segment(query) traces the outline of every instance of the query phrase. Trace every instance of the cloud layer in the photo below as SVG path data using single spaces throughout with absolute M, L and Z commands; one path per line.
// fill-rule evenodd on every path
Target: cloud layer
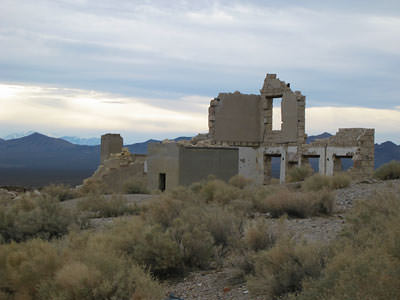
M 139 97 L 168 99 L 178 104 L 183 95 L 215 95 L 221 91 L 257 92 L 266 72 L 278 73 L 282 79 L 295 83 L 296 87 L 308 95 L 310 105 L 350 105 L 386 108 L 395 106 L 398 100 L 399 89 L 400 45 L 397 41 L 400 34 L 400 5 L 398 1 L 336 1 L 329 4 L 319 1 L 248 1 L 205 0 L 187 1 L 91 0 L 3 0 L 0 13 L 0 43 L 6 47 L 0 47 L 0 81 L 28 82 L 97 90 Z

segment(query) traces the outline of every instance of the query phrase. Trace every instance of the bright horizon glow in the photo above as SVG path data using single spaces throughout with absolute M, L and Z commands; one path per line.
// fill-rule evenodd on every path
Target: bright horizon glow
M 127 143 L 142 141 L 153 138 L 173 138 L 184 135 L 194 136 L 198 133 L 208 132 L 208 104 L 212 97 L 188 96 L 181 100 L 185 102 L 184 109 L 180 111 L 164 108 L 149 104 L 163 102 L 169 99 L 152 99 L 128 97 L 106 93 L 76 89 L 16 84 L 0 84 L 0 137 L 20 131 L 35 131 L 54 136 L 98 137 L 102 134 L 109 132 L 121 133 Z M 340 107 L 327 106 L 323 107 L 306 107 L 306 131 L 308 135 L 316 135 L 325 132 L 336 133 L 339 128 L 363 127 L 376 129 L 376 142 L 382 142 L 389 140 L 399 143 L 397 136 L 400 125 L 400 110 L 398 106 L 392 109 L 379 109 L 360 107 Z M 276 107 L 274 111 L 274 122 L 279 122 L 280 108 Z

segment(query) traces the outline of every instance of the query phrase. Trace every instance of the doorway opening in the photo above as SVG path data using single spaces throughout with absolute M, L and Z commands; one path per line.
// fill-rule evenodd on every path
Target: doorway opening
M 166 187 L 166 174 L 164 173 L 160 173 L 159 176 L 159 190 L 164 191 L 165 191 Z

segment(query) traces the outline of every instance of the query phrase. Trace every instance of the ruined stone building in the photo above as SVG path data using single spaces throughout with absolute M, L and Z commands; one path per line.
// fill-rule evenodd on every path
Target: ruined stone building
M 360 128 L 339 129 L 336 135 L 326 139 L 321 139 L 309 144 L 306 143 L 305 124 L 305 97 L 298 91 L 292 91 L 290 85 L 281 80 L 274 74 L 267 74 L 259 95 L 242 94 L 238 92 L 220 94 L 210 102 L 208 121 L 209 130 L 208 134 L 201 134 L 189 141 L 176 142 L 166 141 L 149 145 L 147 158 L 144 165 L 147 176 L 148 188 L 165 190 L 180 185 L 187 185 L 205 178 L 212 174 L 221 179 L 226 180 L 237 174 L 252 180 L 255 184 L 268 184 L 272 178 L 271 167 L 272 157 L 278 157 L 280 161 L 280 183 L 285 182 L 288 169 L 310 163 L 308 158 L 318 158 L 318 172 L 327 175 L 331 175 L 341 170 L 341 158 L 349 158 L 353 159 L 353 166 L 349 171 L 354 176 L 368 176 L 372 174 L 374 166 L 374 129 Z M 279 130 L 273 130 L 273 105 L 276 98 L 281 99 L 281 125 Z M 104 143 L 111 143 L 110 138 L 105 138 Z M 114 149 L 110 146 L 104 145 L 104 149 Z

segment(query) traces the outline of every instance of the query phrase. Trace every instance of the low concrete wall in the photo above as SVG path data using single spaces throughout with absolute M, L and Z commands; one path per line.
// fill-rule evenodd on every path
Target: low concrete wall
M 237 148 L 189 147 L 181 147 L 180 154 L 179 181 L 180 185 L 188 185 L 206 178 L 210 175 L 213 175 L 220 179 L 227 181 L 232 177 L 239 173 L 239 168 L 238 164 L 239 158 L 239 151 Z

